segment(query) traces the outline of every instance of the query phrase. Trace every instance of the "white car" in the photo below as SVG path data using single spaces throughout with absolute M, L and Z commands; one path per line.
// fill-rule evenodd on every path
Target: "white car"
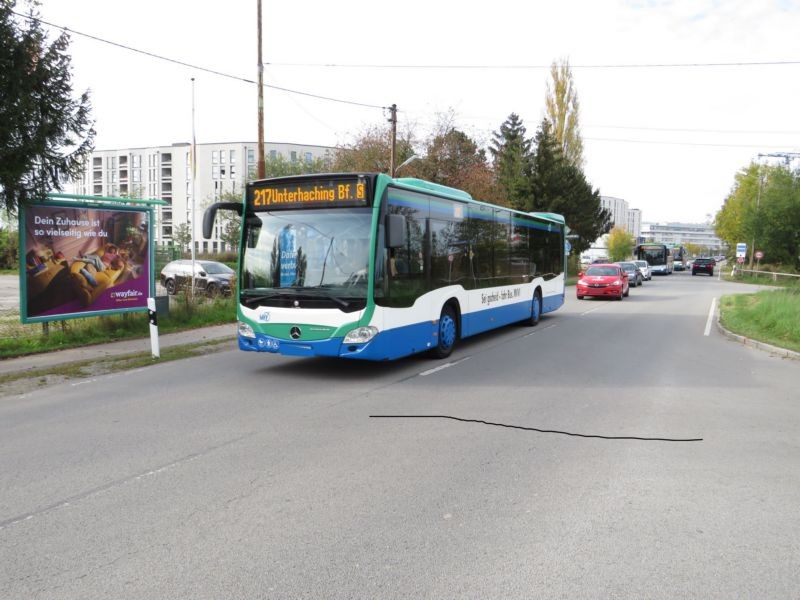
M 642 274 L 642 278 L 649 281 L 652 279 L 652 275 L 648 261 L 642 260 L 635 260 L 634 263 Z

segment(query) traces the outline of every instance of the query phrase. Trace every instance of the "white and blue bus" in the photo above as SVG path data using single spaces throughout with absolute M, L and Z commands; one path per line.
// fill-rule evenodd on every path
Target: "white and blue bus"
M 565 221 L 559 214 L 525 213 L 476 201 L 466 192 L 416 179 L 393 179 L 383 174 L 317 174 L 255 181 L 247 184 L 243 203 L 216 203 L 208 208 L 204 217 L 204 236 L 210 237 L 217 209 L 235 210 L 243 216 L 238 275 L 238 340 L 240 349 L 296 356 L 329 356 L 387 361 L 427 350 L 444 359 L 460 339 L 515 322 L 535 325 L 543 313 L 554 311 L 564 303 L 565 273 Z

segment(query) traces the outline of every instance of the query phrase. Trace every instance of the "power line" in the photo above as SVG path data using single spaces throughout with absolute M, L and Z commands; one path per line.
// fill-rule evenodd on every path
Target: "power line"
M 462 65 L 445 64 L 435 65 L 411 64 L 373 64 L 369 63 L 361 64 L 311 63 L 266 63 L 272 67 L 352 68 L 357 69 L 421 69 L 462 70 L 549 70 L 553 65 L 532 65 L 492 64 L 478 65 L 474 64 Z M 570 65 L 570 69 L 638 69 L 661 68 L 701 68 L 724 67 L 790 66 L 800 65 L 800 60 L 778 60 L 775 61 L 704 62 L 686 63 L 600 64 Z
M 670 132 L 699 133 L 726 134 L 745 134 L 768 135 L 800 135 L 800 131 L 750 130 L 731 130 L 713 129 L 691 128 L 671 128 L 655 127 L 633 126 L 597 125 L 586 124 L 581 127 L 586 128 L 616 129 L 627 130 L 636 130 L 647 131 Z
M 153 58 L 230 79 L 254 85 L 258 85 L 256 81 L 243 77 L 200 66 L 147 51 L 71 29 L 65 26 L 55 24 L 33 16 L 11 11 L 12 14 L 30 21 L 36 21 L 53 28 L 62 30 L 66 33 L 78 35 L 89 39 Z M 376 109 L 385 109 L 386 107 L 377 105 L 331 97 L 268 84 L 262 84 L 267 88 L 288 93 L 296 94 L 317 99 Z
M 667 145 L 690 146 L 706 147 L 749 148 L 762 148 L 766 147 L 777 148 L 795 148 L 798 146 L 776 146 L 769 144 L 732 144 L 712 143 L 690 142 L 647 140 L 608 138 L 583 137 L 582 140 L 593 141 L 608 142 L 629 143 Z

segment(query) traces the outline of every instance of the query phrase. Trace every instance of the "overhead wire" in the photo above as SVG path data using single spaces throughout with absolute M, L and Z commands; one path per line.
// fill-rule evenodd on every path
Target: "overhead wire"
M 14 15 L 29 20 L 34 20 L 47 26 L 128 51 L 196 70 L 253 85 L 259 85 L 256 81 L 248 78 L 205 67 L 137 48 L 50 22 L 36 16 L 10 11 Z M 267 62 L 267 66 L 276 67 L 354 68 L 363 69 L 371 68 L 390 69 L 453 69 L 458 70 L 549 69 L 552 65 L 423 65 L 417 64 L 395 65 L 364 63 L 360 64 L 312 63 L 283 63 Z M 736 67 L 800 65 L 800 61 L 790 60 L 770 61 L 703 62 L 687 63 L 600 64 L 570 65 L 572 69 L 616 69 L 661 68 Z M 596 125 L 585 125 L 584 127 L 670 132 L 685 132 L 733 134 L 797 134 L 798 132 L 724 130 Z M 271 84 L 263 83 L 264 88 L 321 100 L 375 109 L 388 110 L 387 106 L 333 97 Z M 584 137 L 588 141 L 722 147 L 763 147 L 763 144 L 733 144 L 703 143 Z
M 258 85 L 257 81 L 240 76 L 204 67 L 137 48 L 124 44 L 105 39 L 94 35 L 72 29 L 65 26 L 52 23 L 31 15 L 27 15 L 14 11 L 10 11 L 13 15 L 29 20 L 34 20 L 53 28 L 58 29 L 70 34 L 75 34 L 96 41 L 156 59 L 234 80 L 254 85 Z M 283 87 L 264 83 L 264 87 L 275 90 L 323 100 L 376 109 L 385 109 L 388 107 L 378 105 L 332 97 Z

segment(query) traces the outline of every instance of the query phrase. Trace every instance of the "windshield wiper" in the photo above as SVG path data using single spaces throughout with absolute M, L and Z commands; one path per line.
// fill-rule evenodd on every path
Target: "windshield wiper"
M 341 298 L 325 292 L 323 286 L 308 288 L 292 288 L 291 291 L 276 291 L 268 293 L 256 294 L 245 291 L 241 292 L 243 302 L 249 304 L 257 304 L 263 301 L 279 298 L 283 299 L 287 298 L 299 300 L 318 299 L 328 299 L 334 302 L 343 308 L 349 308 L 350 302 Z M 313 291 L 312 293 L 305 293 L 303 292 Z

